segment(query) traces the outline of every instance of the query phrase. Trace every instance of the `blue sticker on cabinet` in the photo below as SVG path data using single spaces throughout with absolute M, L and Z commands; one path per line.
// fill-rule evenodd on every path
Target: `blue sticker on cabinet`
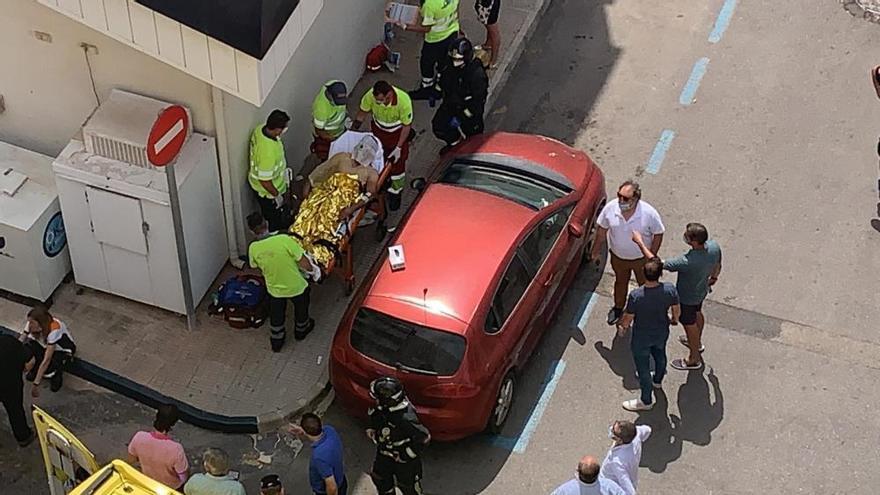
M 50 220 L 47 225 L 43 238 L 43 247 L 45 255 L 51 258 L 56 256 L 61 253 L 66 245 L 66 235 L 62 216 L 61 212 L 57 212 Z

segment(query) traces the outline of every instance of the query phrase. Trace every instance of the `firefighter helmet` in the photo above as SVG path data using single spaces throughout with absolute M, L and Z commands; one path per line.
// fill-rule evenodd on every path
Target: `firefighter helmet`
M 402 403 L 405 399 L 404 389 L 400 381 L 397 378 L 385 376 L 374 380 L 370 385 L 370 395 L 381 407 L 392 407 Z
M 453 42 L 450 48 L 450 55 L 453 61 L 463 61 L 463 65 L 469 64 L 473 60 L 474 54 L 474 45 L 465 37 L 460 37 Z

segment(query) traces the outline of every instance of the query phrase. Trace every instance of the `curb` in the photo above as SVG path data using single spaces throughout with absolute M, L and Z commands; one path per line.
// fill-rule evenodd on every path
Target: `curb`
M 513 47 L 513 51 L 506 51 L 499 65 L 501 69 L 496 71 L 490 79 L 489 90 L 489 95 L 485 107 L 487 109 L 491 108 L 494 104 L 500 92 L 505 85 L 512 71 L 516 66 L 524 51 L 525 47 L 524 41 L 532 37 L 537 27 L 537 20 L 545 13 L 552 0 L 538 0 L 540 3 L 537 9 L 529 13 L 524 23 L 527 27 L 518 31 L 514 38 L 507 46 Z
M 300 416 L 304 413 L 312 410 L 332 393 L 332 389 L 329 379 L 329 368 L 325 366 L 320 378 L 309 390 L 304 397 L 286 406 L 267 413 L 260 414 L 255 418 L 256 422 L 256 428 L 259 433 L 263 433 L 277 430 L 286 423 Z
M 180 411 L 180 419 L 188 424 L 209 430 L 227 433 L 258 433 L 258 418 L 251 416 L 228 416 L 214 413 L 200 409 L 187 403 L 165 395 L 157 391 L 80 358 L 75 358 L 66 372 L 94 384 L 122 395 L 152 408 L 165 404 L 175 404 Z M 0 325 L 0 333 L 16 337 L 20 334 Z

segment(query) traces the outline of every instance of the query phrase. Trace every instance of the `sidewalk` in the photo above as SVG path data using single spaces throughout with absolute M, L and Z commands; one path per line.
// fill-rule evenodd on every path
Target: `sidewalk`
M 224 321 L 207 316 L 205 300 L 197 309 L 196 332 L 189 333 L 183 318 L 165 311 L 89 289 L 79 291 L 73 283 L 61 285 L 54 297 L 53 314 L 66 322 L 76 340 L 81 359 L 163 396 L 188 404 L 201 414 L 222 417 L 250 417 L 261 432 L 277 428 L 286 417 L 294 416 L 323 396 L 328 384 L 327 364 L 330 344 L 338 323 L 349 302 L 339 277 L 331 276 L 326 282 L 313 287 L 311 309 L 317 324 L 315 329 L 302 343 L 290 339 L 281 353 L 269 352 L 268 324 L 258 329 L 238 330 L 228 327 Z M 501 13 L 502 53 L 498 68 L 490 76 L 490 93 L 488 109 L 521 54 L 524 44 L 550 0 L 506 0 Z M 352 116 L 363 93 L 380 77 L 404 89 L 412 89 L 418 85 L 418 55 L 421 43 L 419 35 L 405 32 L 393 41 L 392 50 L 402 51 L 401 70 L 394 74 L 383 72 L 365 75 L 352 92 Z M 408 164 L 408 180 L 424 175 L 434 162 L 441 144 L 431 134 L 430 121 L 434 111 L 426 102 L 415 102 L 415 139 Z M 360 284 L 364 275 L 380 254 L 385 244 L 376 242 L 373 229 L 368 228 L 354 240 L 356 282 Z M 23 328 L 28 307 L 0 298 L 0 325 L 15 330 Z M 483 41 L 484 29 L 476 19 L 471 0 L 461 4 L 462 28 L 477 45 Z M 393 222 L 408 208 L 416 194 L 407 188 L 400 213 L 388 219 Z M 228 266 L 216 281 L 217 285 L 236 271 Z M 223 429 L 222 424 L 203 424 L 211 429 Z M 298 157 L 288 157 L 290 163 L 298 163 Z

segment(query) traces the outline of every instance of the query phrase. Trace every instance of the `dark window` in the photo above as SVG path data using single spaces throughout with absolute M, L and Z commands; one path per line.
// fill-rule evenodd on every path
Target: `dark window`
M 351 334 L 351 344 L 356 350 L 369 357 L 389 366 L 408 371 L 435 375 L 448 376 L 454 375 L 462 361 L 466 346 L 466 340 L 459 335 L 430 328 L 404 321 L 368 308 L 361 308 L 356 315 Z
M 535 210 L 541 210 L 569 193 L 561 188 L 537 177 L 502 168 L 467 162 L 454 162 L 443 173 L 439 182 L 468 188 L 495 195 L 518 203 Z
M 495 295 L 486 327 L 487 333 L 496 333 L 500 330 L 524 294 L 533 278 L 518 255 L 515 255 L 502 278 Z
M 530 265 L 536 272 L 550 251 L 561 233 L 566 226 L 574 205 L 570 205 L 551 215 L 540 223 L 537 226 L 527 237 L 523 242 L 520 248 L 525 255 Z

